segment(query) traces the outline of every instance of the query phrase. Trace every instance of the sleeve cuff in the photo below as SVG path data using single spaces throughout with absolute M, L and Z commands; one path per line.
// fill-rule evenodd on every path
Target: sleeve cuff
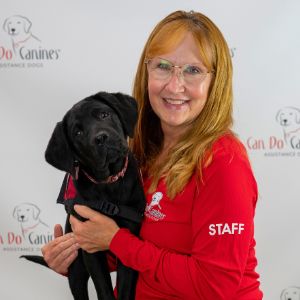
M 125 228 L 120 228 L 114 236 L 111 242 L 109 247 L 110 251 L 118 257 L 120 258 L 124 252 L 125 248 L 127 248 L 123 246 L 128 245 L 128 243 L 131 235 L 132 235 L 130 231 L 129 230 Z

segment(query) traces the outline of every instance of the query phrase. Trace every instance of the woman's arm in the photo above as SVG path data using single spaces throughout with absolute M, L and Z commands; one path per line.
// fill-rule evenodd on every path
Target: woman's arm
M 257 195 L 256 184 L 248 164 L 240 159 L 231 159 L 223 157 L 211 166 L 204 179 L 204 184 L 200 187 L 198 196 L 195 200 L 191 217 L 193 245 L 191 255 L 180 254 L 168 249 L 162 249 L 148 241 L 142 241 L 125 229 L 120 229 L 111 241 L 110 250 L 126 265 L 139 271 L 152 279 L 153 288 L 161 291 L 166 294 L 177 296 L 181 299 L 223 299 L 232 300 L 238 289 L 244 273 L 253 239 L 253 225 L 254 211 Z

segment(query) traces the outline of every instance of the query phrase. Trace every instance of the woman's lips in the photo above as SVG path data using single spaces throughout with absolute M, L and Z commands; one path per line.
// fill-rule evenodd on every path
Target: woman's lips
M 164 98 L 162 98 L 164 102 L 167 107 L 175 109 L 179 109 L 184 107 L 188 104 L 189 100 L 183 99 Z

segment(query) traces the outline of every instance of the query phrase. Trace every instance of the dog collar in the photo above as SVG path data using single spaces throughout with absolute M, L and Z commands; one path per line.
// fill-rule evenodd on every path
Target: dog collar
M 106 180 L 98 181 L 96 180 L 85 171 L 82 168 L 81 170 L 88 179 L 95 184 L 108 184 L 116 182 L 120 177 L 123 178 L 127 169 L 128 165 L 128 154 L 125 159 L 124 168 L 123 166 L 122 170 L 115 175 L 110 175 Z M 78 178 L 79 170 L 79 166 L 78 164 L 75 168 L 75 177 L 76 181 Z

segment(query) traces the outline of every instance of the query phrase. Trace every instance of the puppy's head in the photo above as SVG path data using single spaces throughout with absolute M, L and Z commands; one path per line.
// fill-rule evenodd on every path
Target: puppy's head
M 62 121 L 57 124 L 47 147 L 45 155 L 47 162 L 59 169 L 74 174 L 77 162 L 86 170 L 97 179 L 101 180 L 114 173 L 116 166 L 123 161 L 128 152 L 127 141 L 127 136 L 132 137 L 135 124 L 137 120 L 137 108 L 135 100 L 129 96 L 121 94 L 113 94 L 102 92 L 84 99 L 76 104 L 67 112 Z

